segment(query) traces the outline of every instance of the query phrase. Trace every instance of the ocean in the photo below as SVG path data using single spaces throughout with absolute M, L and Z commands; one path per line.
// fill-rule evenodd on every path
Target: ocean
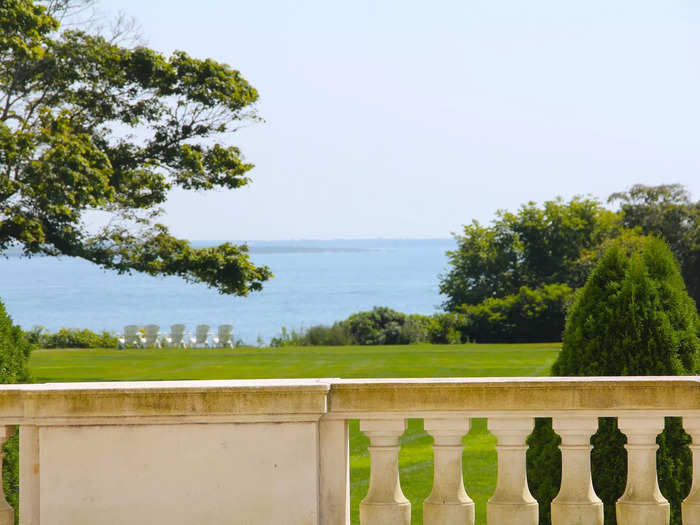
M 63 327 L 120 332 L 126 324 L 157 324 L 166 332 L 171 324 L 186 323 L 188 331 L 193 331 L 196 324 L 209 324 L 214 331 L 217 324 L 232 323 L 235 337 L 249 344 L 266 343 L 285 326 L 289 329 L 300 329 L 318 324 L 331 324 L 356 312 L 370 309 L 374 306 L 387 306 L 406 313 L 432 314 L 439 310 L 443 299 L 438 293 L 439 274 L 446 270 L 447 260 L 445 252 L 455 246 L 454 239 L 406 240 L 371 239 L 367 240 L 282 241 L 249 242 L 251 258 L 256 264 L 268 265 L 276 277 L 264 284 L 264 290 L 245 297 L 225 296 L 203 285 L 190 284 L 173 277 L 153 277 L 139 274 L 123 275 L 105 271 L 83 260 L 65 257 L 37 257 L 26 259 L 13 254 L 0 260 L 0 297 L 14 321 L 25 329 L 40 325 L 53 332 Z M 200 242 L 196 245 L 217 244 Z

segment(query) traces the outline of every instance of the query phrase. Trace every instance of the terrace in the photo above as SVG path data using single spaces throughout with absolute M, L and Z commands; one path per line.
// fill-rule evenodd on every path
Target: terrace
M 370 439 L 371 470 L 368 493 L 359 506 L 362 525 L 410 524 L 410 504 L 401 491 L 398 463 L 399 439 L 409 418 L 423 418 L 425 430 L 435 438 L 433 491 L 422 505 L 425 524 L 474 524 L 474 505 L 464 488 L 462 468 L 462 438 L 468 431 L 471 418 L 487 418 L 489 431 L 498 439 L 498 483 L 487 507 L 488 525 L 536 525 L 539 507 L 528 491 L 525 468 L 526 439 L 537 417 L 551 417 L 562 440 L 562 481 L 560 493 L 551 506 L 554 525 L 602 525 L 602 506 L 592 487 L 590 469 L 590 438 L 597 428 L 597 417 L 615 417 L 627 439 L 628 467 L 626 491 L 616 506 L 620 525 L 660 525 L 668 523 L 669 506 L 659 491 L 656 472 L 656 437 L 662 430 L 665 416 L 680 416 L 695 445 L 690 445 L 697 466 L 700 454 L 700 379 L 689 377 L 599 378 L 321 379 L 38 384 L 0 386 L 0 415 L 4 440 L 19 426 L 20 442 L 20 521 L 21 525 L 131 524 L 300 524 L 344 525 L 350 523 L 348 419 L 360 419 L 360 428 Z M 683 506 L 683 525 L 700 525 L 700 475 L 696 468 L 692 490 Z M 12 511 L 6 504 L 0 511 L 0 525 L 13 523 Z

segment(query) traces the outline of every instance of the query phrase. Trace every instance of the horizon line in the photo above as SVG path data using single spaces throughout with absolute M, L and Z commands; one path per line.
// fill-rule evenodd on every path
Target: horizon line
M 429 241 L 454 240 L 454 237 L 365 237 L 336 237 L 332 238 L 298 238 L 276 239 L 250 239 L 246 240 L 240 239 L 202 239 L 188 238 L 187 240 L 191 242 L 234 242 L 238 243 L 263 242 L 321 242 L 344 241 L 395 241 L 399 240 L 414 241 Z

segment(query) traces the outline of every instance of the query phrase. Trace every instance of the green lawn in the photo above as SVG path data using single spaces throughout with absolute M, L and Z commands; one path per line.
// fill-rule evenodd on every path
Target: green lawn
M 33 379 L 38 382 L 192 379 L 224 379 L 334 377 L 352 378 L 375 377 L 535 376 L 546 375 L 560 348 L 558 344 L 501 345 L 428 345 L 365 347 L 316 347 L 271 349 L 267 348 L 160 350 L 76 350 L 40 350 L 33 352 L 30 363 Z M 400 456 L 401 480 L 404 493 L 412 502 L 413 524 L 422 524 L 422 502 L 432 489 L 432 438 L 423 431 L 422 420 L 409 420 L 408 430 L 403 436 Z M 495 488 L 496 474 L 495 439 L 487 432 L 485 420 L 480 419 L 472 421 L 472 429 L 465 439 L 464 468 L 466 490 L 477 504 L 476 523 L 485 524 L 486 502 Z M 367 491 L 369 476 L 368 440 L 359 430 L 358 421 L 350 422 L 352 522 L 359 523 L 358 506 Z

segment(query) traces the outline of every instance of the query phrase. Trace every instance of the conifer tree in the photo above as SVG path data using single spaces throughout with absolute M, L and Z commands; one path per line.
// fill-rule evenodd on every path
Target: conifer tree
M 29 375 L 26 366 L 31 348 L 30 344 L 25 337 L 20 327 L 13 324 L 12 320 L 8 315 L 2 302 L 0 302 L 0 383 L 4 384 L 9 383 L 19 383 L 28 381 Z
M 554 376 L 684 375 L 697 373 L 700 344 L 698 337 L 699 322 L 694 302 L 688 295 L 675 258 L 664 241 L 654 237 L 627 237 L 610 244 L 583 288 L 578 291 L 568 314 L 561 353 L 551 369 Z M 625 437 L 619 432 L 615 418 L 601 418 L 598 432 L 592 438 L 593 449 L 591 457 L 593 481 L 597 494 L 605 503 L 605 524 L 615 524 L 615 502 L 624 492 L 627 470 L 626 466 Z M 671 504 L 671 525 L 681 525 L 680 504 L 689 491 L 692 469 L 688 447 L 689 438 L 683 431 L 680 418 L 667 418 L 665 431 L 658 437 L 659 451 L 657 456 L 659 483 L 662 492 Z M 558 490 L 561 475 L 560 456 L 556 448 L 559 441 L 552 431 L 550 420 L 539 420 L 530 442 L 528 457 L 529 480 L 533 493 L 541 504 L 541 524 L 549 524 L 549 505 Z
M 29 374 L 26 366 L 31 348 L 31 344 L 25 337 L 19 326 L 14 325 L 11 318 L 7 315 L 4 305 L 0 301 L 0 383 L 20 383 L 29 381 Z M 4 485 L 4 491 L 7 501 L 17 510 L 19 481 L 18 442 L 18 437 L 16 432 L 5 444 L 3 451 L 5 455 L 2 467 L 2 481 Z

